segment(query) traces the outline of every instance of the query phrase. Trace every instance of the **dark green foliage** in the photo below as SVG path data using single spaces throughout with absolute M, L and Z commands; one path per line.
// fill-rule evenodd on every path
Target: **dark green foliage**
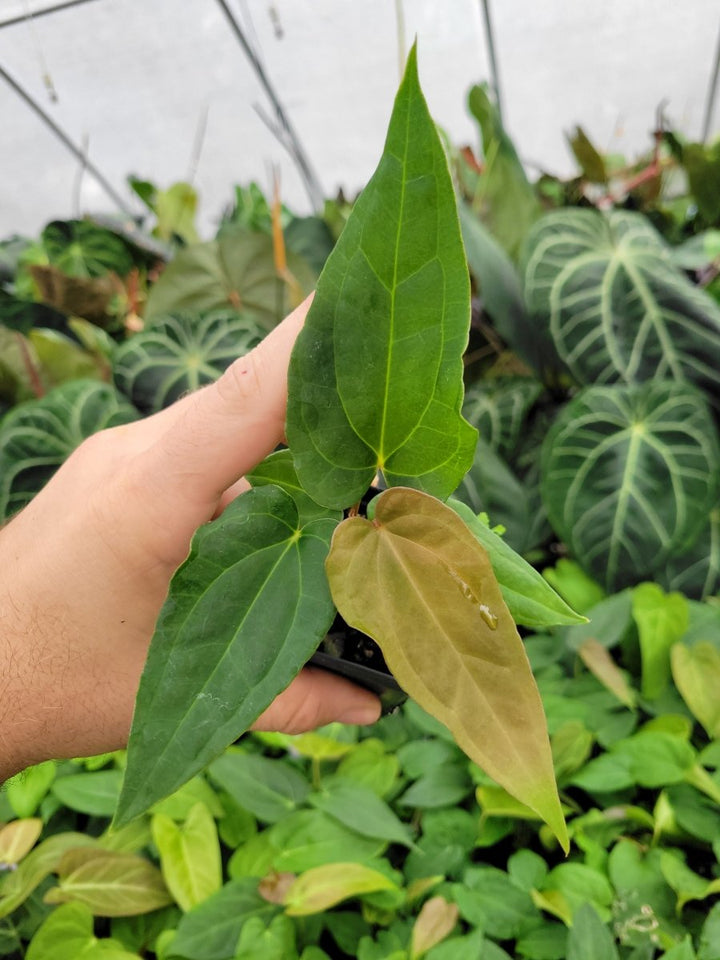
M 116 386 L 145 415 L 164 408 L 185 394 L 216 379 L 233 360 L 252 349 L 262 339 L 263 331 L 252 318 L 229 311 L 217 311 L 205 314 L 183 314 L 157 318 L 152 324 L 120 346 L 113 355 L 113 375 Z

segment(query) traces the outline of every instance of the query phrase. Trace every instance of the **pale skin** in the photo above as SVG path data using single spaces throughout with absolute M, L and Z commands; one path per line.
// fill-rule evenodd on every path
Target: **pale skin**
M 310 305 L 307 299 L 251 353 L 235 362 L 219 380 L 152 417 L 97 433 L 80 446 L 38 495 L 0 533 L 0 781 L 42 759 L 84 756 L 117 749 L 127 744 L 136 692 L 151 636 L 172 575 L 186 557 L 194 530 L 217 515 L 246 485 L 242 476 L 274 449 L 284 433 L 287 368 L 291 349 Z M 305 668 L 256 721 L 255 728 L 299 733 L 330 722 L 371 723 L 381 711 L 377 697 L 320 669 Z

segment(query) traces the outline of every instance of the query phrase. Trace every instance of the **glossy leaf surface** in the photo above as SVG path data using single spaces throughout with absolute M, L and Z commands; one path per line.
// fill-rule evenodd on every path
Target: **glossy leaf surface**
M 290 362 L 287 434 L 303 487 L 318 503 L 343 509 L 361 498 L 380 468 L 390 485 L 406 484 L 445 498 L 454 490 L 470 464 L 476 433 L 460 416 L 463 392 L 461 360 L 469 329 L 469 285 L 452 184 L 442 146 L 420 90 L 414 49 L 396 100 L 380 165 L 355 205 L 346 226 L 319 279 L 316 295 Z
M 326 565 L 334 601 L 346 621 L 378 641 L 390 670 L 406 692 L 450 729 L 465 752 L 499 783 L 546 819 L 563 844 L 568 838 L 557 795 L 542 705 L 523 646 L 484 550 L 457 515 L 434 498 L 405 488 L 385 491 L 378 498 L 373 522 L 360 517 L 348 519 L 337 528 Z
M 141 682 L 130 740 L 127 769 L 117 815 L 120 823 L 146 810 L 152 803 L 173 791 L 216 757 L 251 724 L 308 660 L 331 624 L 334 613 L 322 566 L 336 521 L 325 517 L 301 525 L 293 498 L 277 487 L 268 486 L 250 491 L 233 501 L 217 520 L 196 532 L 188 559 L 175 574 L 168 599 L 160 615 Z
M 580 392 L 558 416 L 542 447 L 542 493 L 552 524 L 579 563 L 610 590 L 650 578 L 672 551 L 680 551 L 698 535 L 716 501 L 720 464 L 716 429 L 703 395 L 689 385 L 658 382 L 634 386 L 590 387 Z

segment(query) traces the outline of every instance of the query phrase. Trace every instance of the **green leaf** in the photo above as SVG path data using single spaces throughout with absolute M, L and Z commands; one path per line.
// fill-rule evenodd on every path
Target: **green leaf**
M 497 109 L 490 98 L 486 87 L 477 85 L 471 88 L 468 98 L 469 109 L 480 125 L 485 159 L 484 171 L 480 176 L 472 204 L 494 236 L 511 256 L 515 257 L 531 225 L 540 213 L 540 207 L 512 142 L 504 130 Z
M 404 689 L 450 729 L 461 748 L 493 778 L 546 819 L 564 846 L 568 838 L 557 795 L 542 705 L 523 647 L 496 581 L 487 554 L 459 517 L 449 508 L 418 490 L 390 489 L 379 496 L 373 522 L 355 516 L 337 527 L 326 565 L 334 600 L 346 622 L 377 640 L 390 670 Z
M 292 453 L 288 448 L 273 453 L 260 463 L 250 472 L 245 477 L 253 487 L 265 486 L 271 484 L 281 488 L 292 497 L 296 504 L 301 522 L 305 523 L 311 520 L 328 516 L 328 510 L 314 502 L 303 489 L 297 476 Z M 339 511 L 335 515 L 339 521 L 342 517 Z
M 599 584 L 587 575 L 577 563 L 566 558 L 561 558 L 553 567 L 545 568 L 541 574 L 547 581 L 571 606 L 582 614 L 586 614 L 607 595 Z
M 34 846 L 43 828 L 42 820 L 38 818 L 30 818 L 12 821 L 0 829 L 0 869 L 15 868 L 18 864 Z
M 379 891 L 397 891 L 398 887 L 388 876 L 369 866 L 357 863 L 337 863 L 314 868 L 305 872 L 293 882 L 284 899 L 286 913 L 291 916 L 303 916 L 322 912 L 344 900 Z
M 336 520 L 329 516 L 302 524 L 292 497 L 274 485 L 251 490 L 233 501 L 217 520 L 200 528 L 193 540 L 189 557 L 173 577 L 168 600 L 161 612 L 141 680 L 129 746 L 127 769 L 117 815 L 119 824 L 132 818 L 190 778 L 234 741 L 291 681 L 318 646 L 335 616 L 322 565 Z
M 324 785 L 321 792 L 310 795 L 309 800 L 313 805 L 336 819 L 341 823 L 362 835 L 410 847 L 412 843 L 408 827 L 400 821 L 387 804 L 382 801 L 370 788 L 337 777 Z
M 658 575 L 668 590 L 678 591 L 691 598 L 702 600 L 720 592 L 720 509 L 717 505 L 711 510 L 708 521 L 689 549 L 670 557 L 664 571 Z
M 447 762 L 434 767 L 415 781 L 401 796 L 396 802 L 402 806 L 423 809 L 453 806 L 459 803 L 472 792 L 472 786 L 465 764 L 454 762 Z
M 58 386 L 42 398 L 24 403 L 8 413 L 0 422 L 0 518 L 7 518 L 31 500 L 75 448 L 90 435 L 104 428 L 132 421 L 137 418 L 137 411 L 127 403 L 109 385 L 90 380 L 77 380 Z
M 159 870 L 147 860 L 138 856 L 90 847 L 69 850 L 64 854 L 58 866 L 59 886 L 51 888 L 45 895 L 45 902 L 57 904 L 72 901 L 79 901 L 89 907 L 94 914 L 102 916 L 128 916 L 151 912 L 172 902 Z
M 619 956 L 612 933 L 600 919 L 594 908 L 590 904 L 586 904 L 578 910 L 575 915 L 573 925 L 568 936 L 567 947 L 567 960 L 619 960 Z
M 180 312 L 204 312 L 229 309 L 253 314 L 264 329 L 272 329 L 288 311 L 291 306 L 287 284 L 278 275 L 274 263 L 272 238 L 268 235 L 250 232 L 240 228 L 226 228 L 216 240 L 189 246 L 179 251 L 150 290 L 145 312 L 146 321 L 152 323 L 159 317 Z M 303 265 L 290 255 L 287 264 L 296 278 L 305 280 Z M 312 284 L 307 283 L 308 294 Z
M 720 903 L 716 903 L 711 909 L 707 916 L 702 930 L 698 947 L 697 960 L 715 960 L 720 954 Z
M 452 897 L 459 906 L 462 917 L 473 925 L 478 926 L 489 936 L 502 940 L 518 938 L 538 924 L 540 915 L 527 892 L 517 887 L 504 872 L 492 867 L 471 867 L 466 870 L 463 883 L 451 885 Z
M 689 647 L 677 642 L 671 651 L 672 674 L 677 687 L 694 716 L 703 726 L 711 738 L 720 740 L 720 701 L 717 694 L 720 689 L 720 651 L 711 643 L 701 641 Z
M 151 325 L 134 335 L 116 350 L 113 361 L 114 385 L 144 413 L 153 413 L 170 405 L 181 396 L 217 379 L 233 360 L 249 351 L 261 341 L 264 332 L 251 317 L 226 310 L 203 314 L 180 314 L 159 318 Z
M 626 759 L 629 763 L 629 769 L 634 782 L 644 787 L 655 788 L 682 781 L 693 766 L 696 755 L 692 747 L 682 739 L 667 733 L 650 731 L 638 733 L 613 745 L 611 752 L 612 756 Z
M 383 797 L 392 790 L 398 779 L 399 764 L 398 757 L 387 752 L 383 743 L 374 737 L 364 740 L 358 744 L 351 754 L 343 759 L 337 769 L 337 773 L 343 777 L 366 786 L 375 792 L 378 796 Z
M 641 691 L 644 697 L 651 699 L 659 697 L 667 687 L 671 673 L 670 651 L 673 646 L 686 632 L 689 624 L 689 613 L 687 600 L 679 593 L 664 594 L 661 588 L 653 583 L 644 583 L 633 590 L 633 616 L 638 628 L 642 664 Z
M 281 915 L 272 919 L 268 927 L 260 917 L 250 917 L 243 926 L 240 937 L 233 960 L 297 960 L 295 927 L 288 917 Z
M 195 225 L 195 219 L 198 197 L 197 192 L 190 184 L 183 182 L 176 182 L 166 190 L 156 192 L 153 198 L 153 204 L 157 217 L 157 224 L 153 233 L 165 241 L 171 241 L 179 238 L 187 244 L 197 243 L 199 239 Z
M 547 876 L 541 888 L 543 892 L 552 891 L 559 891 L 567 902 L 574 917 L 583 904 L 590 903 L 599 911 L 603 911 L 609 920 L 609 908 L 613 901 L 614 894 L 611 884 L 603 873 L 583 863 L 567 862 L 554 867 Z
M 278 912 L 278 907 L 264 900 L 257 892 L 257 881 L 252 879 L 230 880 L 220 891 L 182 917 L 178 925 L 177 933 L 172 945 L 172 954 L 191 960 L 225 960 L 233 956 L 244 924 L 252 917 L 260 917 L 268 920 Z
M 655 379 L 692 382 L 716 393 L 720 382 L 720 307 L 706 292 L 691 283 L 673 264 L 670 251 L 649 221 L 640 214 L 617 210 L 605 215 L 595 211 L 571 209 L 553 212 L 541 218 L 529 237 L 524 259 L 525 295 L 531 311 L 543 328 L 550 330 L 560 356 L 579 384 L 640 383 Z
M 86 846 L 94 846 L 97 842 L 94 838 L 76 832 L 68 832 L 52 836 L 38 845 L 25 857 L 16 870 L 6 875 L 0 885 L 0 918 L 6 917 L 26 901 L 47 876 L 58 868 L 59 863 L 67 851 Z
M 48 916 L 33 938 L 25 955 L 27 960 L 97 960 L 139 960 L 138 955 L 125 950 L 122 944 L 114 940 L 95 938 L 93 930 L 93 917 L 88 907 L 81 903 L 69 903 L 60 907 Z
M 561 624 L 569 625 L 586 621 L 585 617 L 575 612 L 555 591 L 550 584 L 501 537 L 492 531 L 466 504 L 451 498 L 446 505 L 458 514 L 472 533 L 487 552 L 505 602 L 514 620 L 527 627 L 540 628 Z
M 186 912 L 217 891 L 222 886 L 222 873 L 220 849 L 216 825 L 205 804 L 197 803 L 182 826 L 178 826 L 168 817 L 162 814 L 154 814 L 152 822 L 152 837 L 159 854 L 162 874 L 170 893 L 181 908 Z
M 87 278 L 101 277 L 111 272 L 124 276 L 129 273 L 133 265 L 132 257 L 125 242 L 114 233 L 89 221 L 82 220 L 52 221 L 42 231 L 42 243 L 49 262 L 68 276 Z
M 577 126 L 573 135 L 567 137 L 568 141 L 582 172 L 583 176 L 592 183 L 607 184 L 608 180 L 608 174 L 604 159 L 592 143 L 581 126 Z
M 118 770 L 104 770 L 95 772 L 72 774 L 55 779 L 51 791 L 66 807 L 79 812 L 95 816 L 112 817 L 117 805 L 122 779 L 122 772 Z
M 469 330 L 469 282 L 450 176 L 442 147 L 419 86 L 414 48 L 395 103 L 384 152 L 377 170 L 354 207 L 347 224 L 318 281 L 316 296 L 294 349 L 289 369 L 287 434 L 302 485 L 316 502 L 343 509 L 361 498 L 380 468 L 389 484 L 419 487 L 444 499 L 452 493 L 470 464 L 477 434 L 459 415 L 462 401 L 462 356 Z
M 420 960 L 429 950 L 447 937 L 452 931 L 456 925 L 458 916 L 458 907 L 454 904 L 450 904 L 442 896 L 435 896 L 426 901 L 423 905 L 414 923 L 411 938 L 411 947 L 410 956 L 411 960 Z
M 2 787 L 13 810 L 18 817 L 25 818 L 33 815 L 50 788 L 55 777 L 57 764 L 52 759 L 30 767 L 7 780 Z
M 682 551 L 699 533 L 715 503 L 720 475 L 720 455 L 715 427 L 703 397 L 688 385 L 657 382 L 633 387 L 590 387 L 580 392 L 558 416 L 542 447 L 542 494 L 551 522 L 578 562 L 609 589 L 613 590 L 651 577 L 673 551 Z
M 664 878 L 676 893 L 678 898 L 677 905 L 678 914 L 687 903 L 694 900 L 703 900 L 712 895 L 720 892 L 720 879 L 709 880 L 696 873 L 687 866 L 678 854 L 668 851 L 663 851 L 661 859 L 661 868 Z
M 544 389 L 541 382 L 525 377 L 506 377 L 495 380 L 480 380 L 471 385 L 466 391 L 463 406 L 463 414 L 470 424 L 477 429 L 480 437 L 495 451 L 503 457 L 508 457 L 514 452 L 529 411 Z
M 310 785 L 301 773 L 284 761 L 260 756 L 235 752 L 228 752 L 212 763 L 209 769 L 210 776 L 233 798 L 262 821 L 272 823 L 281 819 L 301 805 L 310 791 Z

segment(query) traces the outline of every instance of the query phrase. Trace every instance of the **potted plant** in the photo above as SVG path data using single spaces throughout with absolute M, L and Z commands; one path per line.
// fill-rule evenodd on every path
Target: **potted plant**
M 175 575 L 152 642 L 138 697 L 117 821 L 122 824 L 183 783 L 239 736 L 313 655 L 339 610 L 347 623 L 376 640 L 401 687 L 448 726 L 470 757 L 548 822 L 564 846 L 567 842 L 541 704 L 513 617 L 533 627 L 582 621 L 518 555 L 462 504 L 446 503 L 472 464 L 478 434 L 462 417 L 463 364 L 470 314 L 470 287 L 452 183 L 445 153 L 420 89 L 414 49 L 395 102 L 383 156 L 319 278 L 315 299 L 290 361 L 286 449 L 270 456 L 249 478 L 254 486 L 195 536 L 189 557 Z M 361 514 L 361 500 L 379 473 L 386 487 Z

